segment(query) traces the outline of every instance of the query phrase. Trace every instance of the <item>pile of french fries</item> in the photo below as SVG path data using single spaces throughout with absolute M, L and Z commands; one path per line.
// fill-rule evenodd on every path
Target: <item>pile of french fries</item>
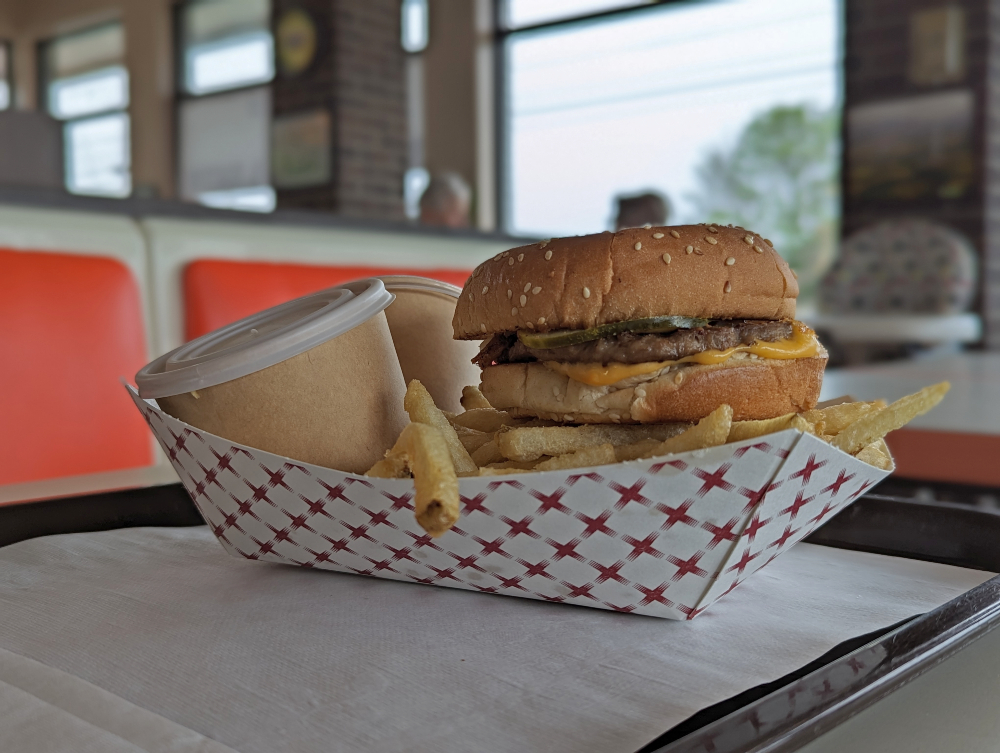
M 476 386 L 463 388 L 462 413 L 454 414 L 440 410 L 420 381 L 412 380 L 403 401 L 411 421 L 390 451 L 365 474 L 375 478 L 414 478 L 416 520 L 433 538 L 442 535 L 459 520 L 458 477 L 497 475 L 587 467 L 669 455 L 750 439 L 789 429 L 807 432 L 875 467 L 890 471 L 893 465 L 883 437 L 936 406 L 951 386 L 945 381 L 886 405 L 885 401 L 859 402 L 844 398 L 825 403 L 812 410 L 764 420 L 734 421 L 732 407 L 723 404 L 696 424 L 615 424 L 561 425 L 545 420 L 517 418 L 493 408 Z

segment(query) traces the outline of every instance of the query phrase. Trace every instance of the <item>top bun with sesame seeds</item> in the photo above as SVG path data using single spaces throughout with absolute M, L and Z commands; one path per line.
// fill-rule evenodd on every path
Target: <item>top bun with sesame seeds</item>
M 683 316 L 716 319 L 754 319 L 787 320 L 794 318 L 798 284 L 789 266 L 764 237 L 743 228 L 709 225 L 632 228 L 610 233 L 555 239 L 508 250 L 479 265 L 465 284 L 452 321 L 456 339 L 480 339 L 489 334 L 527 329 L 543 332 L 566 329 L 581 330 L 608 323 L 659 316 Z

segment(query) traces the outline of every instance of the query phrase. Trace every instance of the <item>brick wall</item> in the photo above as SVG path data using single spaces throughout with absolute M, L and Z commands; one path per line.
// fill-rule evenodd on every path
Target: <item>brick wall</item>
M 987 278 L 992 274 L 998 281 L 993 285 L 1000 292 L 1000 269 L 991 271 L 990 258 L 1000 254 L 1000 240 L 996 230 L 987 238 L 987 206 L 990 197 L 1000 198 L 1000 166 L 993 168 L 997 175 L 989 179 L 987 164 L 987 90 L 988 70 L 994 69 L 994 81 L 1000 71 L 1000 61 L 990 57 L 990 37 L 1000 40 L 1000 19 L 988 12 L 988 0 L 846 0 L 844 91 L 845 112 L 855 105 L 960 88 L 970 88 L 975 100 L 974 150 L 979 171 L 973 188 L 960 198 L 944 200 L 935 198 L 879 201 L 852 199 L 847 191 L 847 158 L 851 146 L 845 120 L 844 151 L 843 231 L 846 235 L 859 228 L 884 219 L 916 216 L 945 224 L 965 234 L 979 250 L 984 262 L 984 293 L 977 302 L 987 325 L 987 341 L 1000 345 L 1000 295 L 985 295 Z M 947 4 L 962 6 L 965 13 L 965 49 L 966 71 L 964 81 L 938 86 L 924 86 L 911 83 L 908 76 L 911 12 L 926 8 L 939 8 Z M 995 210 L 996 228 L 1000 230 L 1000 214 Z M 999 143 L 992 148 L 1000 160 Z M 994 118 L 1000 123 L 1000 107 Z
M 331 185 L 279 191 L 279 207 L 331 210 L 346 216 L 384 220 L 403 220 L 402 183 L 407 161 L 404 56 L 400 43 L 400 12 L 398 0 L 274 0 L 275 18 L 288 7 L 302 7 L 312 14 L 320 30 L 321 46 L 317 59 L 309 71 L 291 80 L 278 77 L 274 85 L 274 109 L 275 115 L 326 106 L 333 116 L 333 180 Z

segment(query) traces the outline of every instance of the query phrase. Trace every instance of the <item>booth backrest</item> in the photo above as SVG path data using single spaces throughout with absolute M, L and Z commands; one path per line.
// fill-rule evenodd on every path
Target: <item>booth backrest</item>
M 190 263 L 184 270 L 185 338 L 190 340 L 254 313 L 295 298 L 355 279 L 388 274 L 415 274 L 445 281 L 462 287 L 472 270 L 416 269 L 363 266 L 327 266 L 230 260 L 199 260 Z
M 146 427 L 120 384 L 120 377 L 131 378 L 147 359 L 143 310 L 138 283 L 128 266 L 110 257 L 0 249 L 0 351 L 3 362 L 0 406 L 0 484 L 98 472 L 153 464 L 154 458 Z

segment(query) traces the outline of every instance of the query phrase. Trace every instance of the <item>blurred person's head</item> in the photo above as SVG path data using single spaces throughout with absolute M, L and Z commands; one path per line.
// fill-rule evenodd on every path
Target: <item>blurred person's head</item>
M 657 192 L 649 191 L 637 195 L 616 197 L 617 207 L 616 230 L 633 227 L 640 227 L 647 224 L 654 225 L 666 225 L 669 215 L 669 205 L 666 197 Z
M 420 222 L 426 225 L 458 228 L 470 226 L 471 189 L 461 176 L 453 172 L 442 172 L 432 177 L 420 200 Z

